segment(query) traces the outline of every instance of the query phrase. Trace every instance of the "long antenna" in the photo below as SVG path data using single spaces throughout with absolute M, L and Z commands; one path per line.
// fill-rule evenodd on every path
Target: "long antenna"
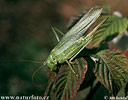
M 27 62 L 37 63 L 44 64 L 41 62 L 37 61 L 25 60 L 18 60 L 16 61 Z
M 40 85 L 34 82 L 34 77 L 39 70 L 44 67 L 44 63 L 43 65 L 36 69 L 33 74 L 32 77 L 32 82 L 34 86 L 38 87 L 42 87 L 44 85 Z
M 0 60 L 0 62 L 26 62 L 37 63 L 44 64 L 42 62 L 38 61 L 28 60 L 24 60 L 21 59 L 17 60 Z

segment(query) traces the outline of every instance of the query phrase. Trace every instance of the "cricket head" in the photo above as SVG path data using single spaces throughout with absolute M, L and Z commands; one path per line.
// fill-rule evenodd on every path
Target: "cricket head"
M 54 56 L 55 55 L 49 55 L 47 59 L 45 60 L 44 65 L 45 65 L 49 66 L 51 71 L 56 70 L 57 61 L 56 60 Z

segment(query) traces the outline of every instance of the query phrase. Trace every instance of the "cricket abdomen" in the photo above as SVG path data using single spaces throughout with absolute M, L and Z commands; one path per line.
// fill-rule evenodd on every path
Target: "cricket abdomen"
M 62 63 L 69 59 L 80 50 L 81 46 L 82 48 L 83 46 L 84 41 L 83 43 L 84 39 L 84 36 L 83 36 L 77 40 L 74 41 L 69 43 L 69 45 L 65 44 L 60 48 L 56 50 L 55 48 L 55 50 L 53 49 L 51 53 L 52 54 L 54 55 L 58 63 Z M 68 46 L 65 46 L 66 45 Z

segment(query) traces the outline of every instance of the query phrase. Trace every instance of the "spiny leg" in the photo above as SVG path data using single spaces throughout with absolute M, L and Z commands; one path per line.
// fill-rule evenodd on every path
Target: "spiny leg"
M 94 32 L 105 22 L 108 18 L 109 17 L 106 18 L 99 23 L 87 36 L 83 38 L 84 43 L 81 49 L 69 60 L 70 62 L 83 50 L 92 40 L 94 36 L 93 35 Z
M 63 37 L 64 33 L 58 29 L 54 27 L 54 30 L 61 34 Z
M 59 37 L 56 32 L 56 31 L 60 33 L 62 35 L 63 35 L 65 34 L 58 29 L 53 27 L 52 26 L 52 30 L 58 42 L 60 41 Z
M 73 69 L 69 61 L 67 59 L 66 61 L 67 63 L 72 72 L 77 76 L 78 76 Z
M 59 37 L 56 32 L 54 28 L 52 26 L 52 30 L 58 42 L 60 41 Z
M 73 55 L 69 61 L 71 62 L 83 49 L 92 41 L 93 37 L 90 37 L 88 41 L 85 41 L 85 42 L 82 48 L 74 55 Z M 87 40 L 86 37 L 85 39 Z

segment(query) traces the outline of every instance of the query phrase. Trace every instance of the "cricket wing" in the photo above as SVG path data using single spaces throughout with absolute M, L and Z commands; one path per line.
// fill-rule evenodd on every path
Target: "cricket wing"
M 66 42 L 66 45 L 68 41 L 68 44 L 73 44 L 69 42 L 74 42 L 74 40 L 76 40 L 80 38 L 87 30 L 96 20 L 100 15 L 102 11 L 102 8 L 98 7 L 93 7 L 95 8 L 91 8 L 87 13 L 88 14 L 86 14 L 72 27 L 63 37 L 59 42 L 54 49 L 54 50 L 59 48 L 62 47 Z
M 87 30 L 96 20 L 100 15 L 102 11 L 102 8 L 98 7 L 93 7 L 95 8 L 91 8 L 87 13 L 88 14 L 86 14 L 72 27 L 64 36 L 61 40 L 61 42 L 70 37 L 72 37 L 72 35 L 77 33 L 78 35 L 80 31 L 84 29 L 83 33 L 82 31 L 82 36 L 86 30 L 87 32 Z

